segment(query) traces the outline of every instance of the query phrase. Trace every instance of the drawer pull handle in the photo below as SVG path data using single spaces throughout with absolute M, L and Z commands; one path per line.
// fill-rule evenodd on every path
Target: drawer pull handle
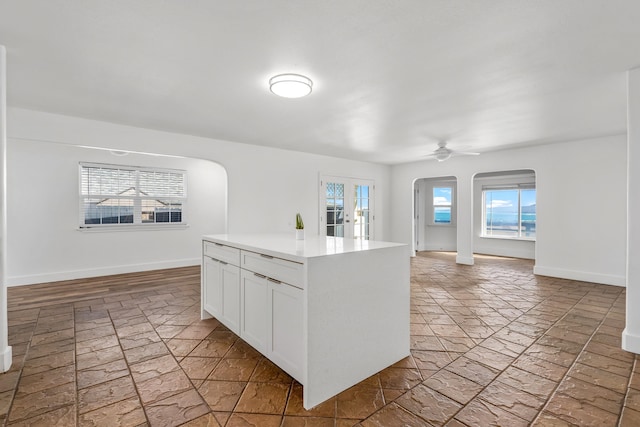
M 228 265 L 228 263 L 223 261 L 218 261 L 223 265 Z
M 225 245 L 215 242 L 214 243 L 214 244 L 221 247 Z
M 254 273 L 255 276 L 263 279 L 267 277 L 263 275 L 258 273 Z
M 269 259 L 273 259 L 274 257 L 269 255 L 261 254 L 260 255 L 261 257 Z
M 267 280 L 273 283 L 277 284 L 281 284 L 282 282 L 278 280 L 270 278 L 267 279 Z

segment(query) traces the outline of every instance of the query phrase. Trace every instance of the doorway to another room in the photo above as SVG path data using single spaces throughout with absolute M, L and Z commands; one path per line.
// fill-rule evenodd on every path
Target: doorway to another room
M 457 178 L 453 176 L 446 176 L 442 177 L 416 179 L 414 183 L 414 251 L 438 251 L 455 252 L 457 248 L 457 206 L 456 202 L 457 192 Z

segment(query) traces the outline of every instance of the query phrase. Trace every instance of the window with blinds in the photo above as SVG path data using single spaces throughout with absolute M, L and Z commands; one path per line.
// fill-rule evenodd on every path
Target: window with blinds
M 155 225 L 185 224 L 186 184 L 186 171 L 179 170 L 147 168 L 130 166 L 103 164 L 80 163 L 80 227 L 84 228 L 157 224 Z

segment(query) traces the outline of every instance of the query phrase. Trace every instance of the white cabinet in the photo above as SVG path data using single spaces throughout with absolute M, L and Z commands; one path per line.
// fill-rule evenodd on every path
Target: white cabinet
M 269 281 L 268 294 L 268 319 L 270 319 L 268 334 L 269 339 L 268 343 L 267 356 L 284 370 L 299 381 L 303 378 L 303 303 L 303 290 L 284 283 Z
M 303 284 L 302 264 L 266 255 L 238 249 L 229 246 L 205 242 L 203 249 L 203 310 L 214 316 L 227 327 L 299 381 L 303 379 L 303 290 L 279 280 L 285 278 L 299 286 Z
M 241 337 L 255 348 L 297 380 L 302 382 L 303 374 L 303 290 L 259 273 L 241 269 Z
M 239 250 L 221 245 L 215 245 L 205 242 L 203 249 L 202 287 L 201 285 L 203 318 L 206 312 L 215 317 L 228 328 L 236 334 L 240 334 L 240 283 Z M 235 261 L 235 265 L 227 261 Z
M 222 301 L 221 297 L 222 293 L 221 269 L 222 265 L 219 261 L 205 256 L 203 259 L 203 273 L 202 300 L 203 309 L 216 318 L 220 318 L 222 313 Z
M 268 282 L 265 276 L 242 269 L 241 274 L 241 337 L 256 349 L 264 354 L 267 348 L 267 320 Z
M 223 262 L 222 263 L 221 271 L 222 293 L 221 297 L 222 303 L 222 312 L 219 320 L 228 328 L 236 334 L 240 334 L 240 267 Z
M 293 235 L 240 234 L 207 236 L 203 237 L 202 297 L 203 317 L 213 314 L 224 324 L 303 385 L 303 406 L 308 410 L 409 355 L 410 339 L 410 260 L 408 246 L 401 244 L 330 237 L 309 237 L 302 241 L 295 240 Z

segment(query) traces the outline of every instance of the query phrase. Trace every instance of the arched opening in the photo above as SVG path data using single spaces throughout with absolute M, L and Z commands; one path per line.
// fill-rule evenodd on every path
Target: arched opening
M 422 178 L 414 181 L 414 226 L 413 241 L 414 251 L 457 251 L 457 180 L 456 176 L 441 176 L 443 177 Z
M 479 173 L 474 176 L 473 189 L 474 216 L 473 221 L 473 246 L 475 254 L 502 256 L 529 259 L 535 259 L 535 244 L 537 223 L 536 184 L 536 174 L 533 169 L 502 171 Z

